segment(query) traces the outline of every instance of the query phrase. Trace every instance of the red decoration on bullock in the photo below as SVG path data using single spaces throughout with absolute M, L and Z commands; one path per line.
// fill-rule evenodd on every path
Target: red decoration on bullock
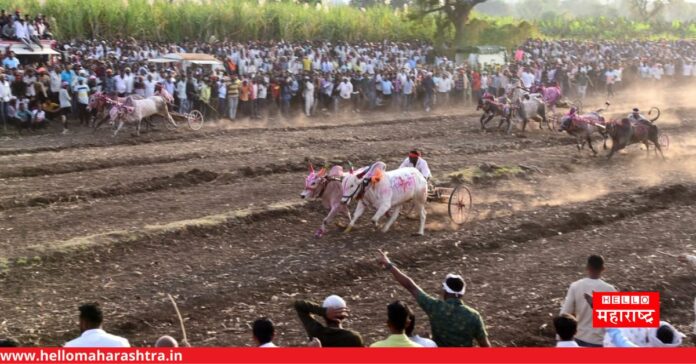
M 371 178 L 371 183 L 374 185 L 380 182 L 384 175 L 382 169 L 376 169 L 373 176 Z

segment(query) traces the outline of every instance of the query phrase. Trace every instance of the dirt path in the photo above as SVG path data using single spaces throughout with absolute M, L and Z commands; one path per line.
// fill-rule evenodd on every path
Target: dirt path
M 547 326 L 570 282 L 581 277 L 583 260 L 591 253 L 603 254 L 609 263 L 608 280 L 623 289 L 661 290 L 663 294 L 663 316 L 687 333 L 692 319 L 690 310 L 696 290 L 692 273 L 655 249 L 674 254 L 696 251 L 694 219 L 696 190 L 696 141 L 690 124 L 669 125 L 673 143 L 667 162 L 647 157 L 636 146 L 611 161 L 574 150 L 573 140 L 561 134 L 532 130 L 523 135 L 481 133 L 473 114 L 457 116 L 425 117 L 300 128 L 216 130 L 197 135 L 185 132 L 155 133 L 136 140 L 86 139 L 87 133 L 78 133 L 65 140 L 50 135 L 14 140 L 0 148 L 0 279 L 4 294 L 0 298 L 0 336 L 11 335 L 29 344 L 57 345 L 75 335 L 74 310 L 81 301 L 100 300 L 108 308 L 108 329 L 128 337 L 137 345 L 150 344 L 157 335 L 178 332 L 165 294 L 175 294 L 183 310 L 195 345 L 248 345 L 248 323 L 259 315 L 270 315 L 279 325 L 281 344 L 298 345 L 305 338 L 290 306 L 294 298 L 320 299 L 331 292 L 345 295 L 355 314 L 350 323 L 371 342 L 384 335 L 382 308 L 391 299 L 409 299 L 371 261 L 378 246 L 390 250 L 400 265 L 433 294 L 446 271 L 463 272 L 469 282 L 467 301 L 483 313 L 495 345 L 550 345 L 554 339 Z M 356 232 L 346 235 L 333 231 L 321 241 L 311 237 L 325 212 L 314 203 L 301 204 L 298 197 L 309 161 L 363 165 L 380 159 L 395 167 L 412 146 L 423 149 L 439 184 L 452 184 L 463 178 L 473 187 L 477 209 L 471 223 L 457 229 L 447 222 L 440 206 L 431 204 L 427 237 L 414 238 L 415 222 L 402 217 L 389 234 L 377 234 L 364 217 Z M 494 166 L 501 173 L 482 174 L 481 166 Z M 427 320 L 420 314 L 419 330 L 427 334 Z

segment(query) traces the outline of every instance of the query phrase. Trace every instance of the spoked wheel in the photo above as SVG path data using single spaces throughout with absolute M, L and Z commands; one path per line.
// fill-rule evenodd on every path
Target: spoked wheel
M 448 211 L 451 221 L 458 225 L 463 224 L 468 221 L 471 215 L 473 206 L 472 196 L 470 191 L 465 185 L 460 185 L 453 190 L 450 196 L 448 206 Z
M 187 121 L 190 128 L 190 129 L 195 130 L 200 130 L 202 127 L 204 122 L 204 118 L 202 113 L 200 111 L 196 110 L 192 110 L 187 116 Z
M 667 133 L 660 133 L 658 137 L 658 142 L 661 148 L 665 151 L 669 150 L 670 144 L 670 139 Z

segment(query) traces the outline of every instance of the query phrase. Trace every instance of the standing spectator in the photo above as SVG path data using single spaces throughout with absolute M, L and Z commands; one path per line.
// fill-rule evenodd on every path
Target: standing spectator
M 20 62 L 16 56 L 14 51 L 10 51 L 9 55 L 4 58 L 2 63 L 4 68 L 8 70 L 12 70 L 16 69 L 20 66 Z
M 474 340 L 482 347 L 490 347 L 484 323 L 477 311 L 464 304 L 462 300 L 465 290 L 465 283 L 461 276 L 448 274 L 443 283 L 443 299 L 439 300 L 427 294 L 410 278 L 398 269 L 388 258 L 386 253 L 379 251 L 379 262 L 385 270 L 390 271 L 395 280 L 411 294 L 429 317 L 433 340 L 441 347 L 472 347 Z
M 114 77 L 115 86 L 115 90 L 119 97 L 123 97 L 127 96 L 128 92 L 128 81 L 126 76 L 123 70 L 121 70 L 118 75 Z M 69 82 L 71 81 L 66 81 Z M 135 84 L 134 87 L 135 89 Z
M 226 81 L 229 82 L 226 76 L 217 81 L 216 85 L 217 89 L 217 98 L 218 102 L 217 107 L 218 114 L 221 118 L 226 115 L 228 111 L 226 108 L 227 96 L 227 86 Z
M 59 92 L 59 97 L 60 115 L 63 128 L 62 134 L 68 134 L 68 124 L 67 117 L 70 115 L 72 107 L 71 100 L 70 96 L 68 92 L 68 88 L 69 84 L 67 82 L 63 82 L 61 90 Z
M 603 347 L 604 329 L 596 329 L 592 327 L 592 308 L 590 305 L 592 292 L 616 292 L 615 287 L 600 279 L 604 270 L 604 259 L 600 256 L 596 255 L 592 255 L 588 258 L 586 268 L 589 277 L 578 280 L 572 283 L 569 288 L 560 313 L 563 314 L 570 314 L 576 317 L 578 322 L 578 330 L 575 340 L 581 347 Z
M 269 319 L 264 317 L 258 319 L 253 322 L 252 328 L 253 334 L 253 338 L 256 343 L 256 346 L 260 348 L 271 348 L 278 347 L 272 342 L 275 335 L 275 328 L 273 322 Z
M 581 100 L 584 100 L 586 96 L 587 92 L 588 85 L 592 86 L 593 88 L 592 83 L 589 77 L 588 76 L 586 71 L 580 71 L 576 76 L 577 93 Z
M 408 338 L 406 334 L 406 328 L 408 324 L 409 316 L 413 314 L 406 304 L 400 301 L 395 301 L 387 306 L 387 326 L 390 332 L 390 336 L 386 340 L 378 341 L 371 345 L 371 347 L 423 347 Z
M 304 99 L 304 108 L 305 114 L 308 118 L 312 115 L 311 111 L 314 103 L 314 92 L 315 90 L 313 81 L 309 77 L 305 76 L 304 81 L 303 95 Z
M 3 131 L 7 130 L 6 126 L 9 119 L 9 105 L 12 98 L 12 93 L 11 89 L 10 84 L 6 79 L 6 74 L 0 74 L 0 120 L 2 120 L 3 126 Z
M 101 307 L 95 303 L 88 303 L 79 307 L 80 314 L 79 317 L 79 325 L 81 336 L 66 343 L 64 347 L 68 348 L 75 347 L 90 347 L 94 348 L 105 347 L 130 347 L 128 340 L 124 338 L 110 334 L 102 329 L 103 317 L 103 313 Z
M 342 82 L 339 84 L 338 89 L 340 101 L 340 108 L 342 108 L 346 105 L 350 106 L 350 100 L 353 92 L 353 88 L 352 83 L 349 82 L 347 78 L 344 78 Z
M 249 117 L 253 116 L 251 112 L 250 101 L 251 103 L 252 86 L 247 79 L 242 81 L 242 85 L 240 89 L 239 102 L 239 107 L 243 115 L 249 116 Z
M 432 73 L 428 73 L 424 79 L 422 83 L 424 94 L 424 108 L 426 112 L 430 112 L 433 105 L 434 99 L 435 83 L 433 79 Z
M 341 297 L 333 295 L 326 298 L 321 306 L 309 301 L 296 301 L 294 306 L 307 333 L 311 337 L 318 338 L 321 343 L 322 347 L 364 347 L 363 340 L 360 334 L 356 332 L 342 327 L 342 322 L 348 318 L 348 311 L 346 303 Z M 322 316 L 325 320 L 326 326 L 315 319 L 312 315 Z
M 256 105 L 255 107 L 257 115 L 256 114 L 257 118 L 263 118 L 265 115 L 265 109 L 266 101 L 268 94 L 268 90 L 266 84 L 264 80 L 260 79 L 257 83 L 257 96 L 254 101 Z
M 179 113 L 187 113 L 188 111 L 187 85 L 186 81 L 183 77 L 179 76 L 179 80 L 176 84 L 176 95 L 179 101 Z
M 228 116 L 231 120 L 235 120 L 237 112 L 239 101 L 239 93 L 241 85 L 241 81 L 239 81 L 236 74 L 231 75 L 231 81 L 227 85 L 227 91 L 226 89 L 228 104 Z
M 424 338 L 414 333 L 415 330 L 416 320 L 415 314 L 412 311 L 409 316 L 409 322 L 406 328 L 406 334 L 410 340 L 422 346 L 422 347 L 426 347 L 433 348 L 438 346 L 434 341 L 430 339 Z
M 60 66 L 56 66 L 49 72 L 49 76 L 50 80 L 49 83 L 50 97 L 51 101 L 56 102 L 58 101 L 58 94 L 60 90 L 62 81 L 60 73 L 61 71 Z
M 89 112 L 87 111 L 87 107 L 89 103 L 89 87 L 85 83 L 85 78 L 80 78 L 77 84 L 74 89 L 77 97 L 78 114 L 81 126 L 82 125 L 88 126 L 89 122 Z
M 574 339 L 577 332 L 577 321 L 573 315 L 567 314 L 562 314 L 554 318 L 553 322 L 556 333 L 560 339 L 557 343 L 555 347 L 580 347 Z
M 402 112 L 406 113 L 410 111 L 410 107 L 412 102 L 414 98 L 415 84 L 413 80 L 413 77 L 409 75 L 406 80 L 403 84 L 402 91 Z

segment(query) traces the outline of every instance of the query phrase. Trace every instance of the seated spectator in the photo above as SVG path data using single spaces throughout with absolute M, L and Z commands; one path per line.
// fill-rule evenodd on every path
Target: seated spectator
M 348 311 L 346 303 L 342 298 L 336 295 L 333 295 L 326 298 L 321 306 L 309 301 L 305 301 L 299 300 L 295 302 L 294 306 L 303 325 L 306 331 L 310 337 L 317 338 L 321 343 L 322 347 L 364 347 L 363 339 L 360 334 L 354 331 L 346 329 L 342 327 L 342 322 L 348 318 Z M 327 324 L 325 325 L 316 320 L 312 315 L 322 316 Z
M 31 127 L 32 118 L 32 114 L 27 108 L 27 103 L 22 101 L 18 103 L 18 109 L 15 114 L 14 121 L 18 128 L 23 129 L 27 129 Z
M 409 316 L 409 322 L 406 328 L 406 334 L 410 340 L 422 346 L 423 347 L 427 347 L 432 348 L 437 347 L 437 344 L 432 340 L 425 338 L 421 337 L 414 333 L 415 329 L 416 319 L 415 315 L 412 311 Z
M 45 111 L 40 108 L 38 103 L 35 102 L 32 106 L 31 111 L 31 127 L 35 129 L 39 128 L 43 128 L 47 126 L 47 122 L 46 115 Z
M 278 347 L 272 342 L 275 335 L 275 330 L 273 322 L 269 319 L 264 317 L 256 320 L 252 325 L 253 337 L 257 347 L 262 348 L 267 348 Z
M 443 299 L 439 300 L 427 294 L 410 278 L 396 267 L 388 258 L 386 253 L 379 251 L 379 262 L 385 270 L 390 271 L 397 282 L 408 291 L 409 291 L 429 317 L 433 340 L 441 347 L 472 347 L 474 340 L 482 347 L 490 347 L 484 323 L 477 311 L 462 303 L 462 297 L 465 291 L 465 283 L 461 276 L 448 274 L 443 283 Z
M 572 315 L 568 314 L 562 314 L 554 318 L 553 322 L 556 333 L 560 339 L 555 346 L 564 348 L 571 347 L 580 347 L 574 340 L 575 335 L 577 332 L 577 320 Z
M 0 339 L 0 348 L 5 347 L 19 347 L 19 344 L 15 341 L 11 339 Z
M 386 340 L 378 341 L 371 345 L 371 347 L 422 347 L 421 345 L 414 342 L 409 339 L 405 332 L 408 323 L 409 317 L 412 313 L 406 304 L 400 301 L 395 301 L 387 306 L 387 326 L 390 332 L 390 336 Z
M 79 324 L 81 335 L 77 338 L 66 343 L 63 347 L 130 347 L 128 340 L 124 338 L 110 334 L 102 329 L 103 317 L 103 313 L 101 307 L 96 303 L 88 303 L 79 307 L 80 314 L 79 317 Z
M 660 321 L 660 326 L 657 328 L 631 328 L 607 329 L 604 339 L 604 347 L 633 347 L 672 348 L 681 346 L 683 340 L 686 336 L 671 325 L 664 321 Z
M 160 347 L 179 347 L 177 340 L 172 337 L 168 335 L 164 335 L 157 339 L 154 346 L 159 348 Z

